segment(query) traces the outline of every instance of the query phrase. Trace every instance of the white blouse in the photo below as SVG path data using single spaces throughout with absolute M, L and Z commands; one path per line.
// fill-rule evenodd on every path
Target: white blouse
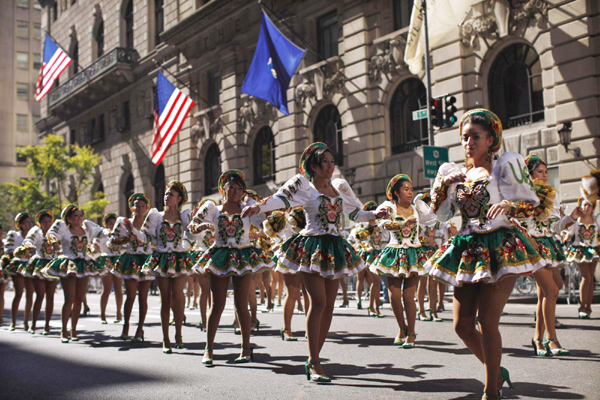
M 109 239 L 113 248 L 118 248 L 128 254 L 140 254 L 147 255 L 152 252 L 151 240 L 146 236 L 139 237 L 135 234 L 131 234 L 125 225 L 125 217 L 118 217 L 118 218 L 113 229 L 109 234 Z M 122 243 L 124 242 L 128 242 L 124 245 Z
M 35 259 L 52 260 L 55 256 L 52 244 L 48 242 L 45 236 L 44 236 L 42 228 L 38 226 L 34 226 L 28 233 L 23 242 L 23 246 L 35 249 L 35 253 L 31 259 Z
M 485 233 L 501 228 L 510 228 L 515 227 L 506 214 L 501 215 L 492 220 L 487 219 L 487 213 L 490 206 L 506 200 L 522 205 L 527 202 L 534 207 L 538 205 L 539 201 L 533 188 L 533 184 L 522 156 L 517 153 L 504 153 L 499 159 L 494 161 L 491 174 L 474 182 L 453 183 L 444 192 L 442 182 L 443 178 L 456 171 L 466 172 L 466 168 L 459 168 L 455 163 L 446 163 L 440 166 L 431 194 L 432 198 L 432 207 L 440 221 L 446 221 L 454 216 L 455 210 L 459 210 L 462 216 L 462 225 L 460 229 L 460 234 Z
M 122 246 L 115 246 L 110 239 L 111 230 L 104 228 L 98 236 L 93 240 L 93 244 L 97 244 L 100 250 L 99 252 L 99 256 L 109 257 L 120 256 L 123 252 Z
M 164 219 L 164 212 L 159 212 L 156 208 L 152 208 L 149 212 L 140 232 L 134 226 L 133 232 L 138 239 L 143 243 L 150 240 L 154 247 L 154 251 L 162 253 L 179 252 L 189 252 L 193 243 L 193 239 L 188 229 L 191 211 L 189 210 L 184 210 L 180 212 L 181 221 L 171 222 Z
M 577 246 L 592 247 L 596 247 L 600 246 L 600 213 L 594 217 L 594 222 L 591 224 L 583 224 L 579 219 L 572 224 L 567 230 L 568 234 L 574 239 L 572 245 Z M 568 222 L 573 221 L 569 216 L 565 216 L 565 220 Z
M 251 226 L 260 227 L 264 218 L 264 214 L 260 213 L 248 218 L 241 218 L 239 214 L 228 214 L 222 212 L 223 205 L 218 206 L 211 202 L 206 202 L 198 211 L 194 217 L 190 228 L 192 232 L 195 230 L 196 226 L 202 223 L 207 223 L 212 224 L 215 228 L 215 236 L 214 247 L 224 247 L 241 249 L 243 248 L 254 247 L 250 239 Z M 242 203 L 241 208 L 254 204 L 255 200 L 250 200 L 246 203 Z
M 575 222 L 568 216 L 560 217 L 560 202 L 557 195 L 553 200 L 553 208 L 548 218 L 544 221 L 539 220 L 533 216 L 529 217 L 525 222 L 525 226 L 527 227 L 529 234 L 533 237 L 551 237 L 563 230 L 572 226 Z
M 47 233 L 47 239 L 50 243 L 59 242 L 62 247 L 62 254 L 57 258 L 69 259 L 71 260 L 81 258 L 87 260 L 91 259 L 89 252 L 88 245 L 93 242 L 93 240 L 101 234 L 104 228 L 88 220 L 85 219 L 82 227 L 84 231 L 84 235 L 80 237 L 72 234 L 66 222 L 61 219 L 55 221 Z
M 436 247 L 440 247 L 450 239 L 452 235 L 450 229 L 453 225 L 448 222 L 437 221 L 433 227 L 434 231 L 434 239 Z
M 334 179 L 331 183 L 339 196 L 331 198 L 319 192 L 309 180 L 304 175 L 298 174 L 283 185 L 274 195 L 264 199 L 259 203 L 261 211 L 265 212 L 297 206 L 303 206 L 307 226 L 299 233 L 304 236 L 329 235 L 342 236 L 342 215 L 346 215 L 351 220 L 357 222 L 365 222 L 376 219 L 374 212 L 362 210 L 362 203 L 357 199 L 348 183 L 342 179 Z
M 398 248 L 416 248 L 421 247 L 421 242 L 419 238 L 423 226 L 433 226 L 436 221 L 436 217 L 428 206 L 422 200 L 417 200 L 414 206 L 411 204 L 411 214 L 406 216 L 399 216 L 397 213 L 397 208 L 395 204 L 389 200 L 384 202 L 377 208 L 377 213 L 381 210 L 386 210 L 389 216 L 385 219 L 379 221 L 379 228 L 390 232 L 390 240 L 387 247 Z M 415 217 L 416 223 L 411 227 L 406 226 L 406 220 Z
M 13 253 L 17 247 L 22 246 L 24 239 L 21 230 L 9 230 L 6 239 L 4 239 L 4 253 L 6 254 Z M 13 254 L 13 258 L 19 261 L 27 262 L 28 260 L 27 258 L 23 258 L 17 257 Z

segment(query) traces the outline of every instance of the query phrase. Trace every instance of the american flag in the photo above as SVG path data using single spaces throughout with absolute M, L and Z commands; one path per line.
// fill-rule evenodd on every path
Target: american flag
M 185 95 L 178 89 L 168 81 L 160 70 L 158 73 L 156 89 L 154 96 L 154 129 L 152 145 L 152 162 L 157 165 L 161 162 L 170 146 L 179 132 L 184 121 L 195 102 Z
M 35 90 L 35 98 L 38 102 L 42 100 L 52 87 L 55 81 L 59 76 L 70 64 L 72 60 L 65 52 L 60 49 L 48 35 L 45 35 L 45 40 L 43 58 L 38 79 Z

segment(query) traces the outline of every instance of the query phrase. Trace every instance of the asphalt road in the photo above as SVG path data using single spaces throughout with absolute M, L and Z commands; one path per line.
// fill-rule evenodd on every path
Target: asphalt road
M 398 328 L 388 305 L 383 308 L 384 318 L 367 317 L 365 310 L 357 310 L 355 301 L 349 309 L 336 308 L 331 331 L 322 353 L 325 371 L 334 378 L 333 383 L 320 385 L 306 381 L 303 365 L 308 353 L 304 333 L 303 315 L 295 314 L 293 324 L 299 342 L 282 342 L 279 336 L 282 319 L 281 307 L 274 312 L 260 314 L 261 329 L 252 339 L 255 349 L 255 362 L 247 364 L 234 364 L 233 359 L 239 355 L 240 339 L 229 325 L 233 318 L 231 299 L 223 316 L 214 351 L 215 366 L 209 369 L 201 364 L 206 335 L 195 326 L 199 321 L 198 310 L 185 310 L 189 320 L 182 334 L 186 348 L 165 356 L 161 351 L 161 341 L 158 297 L 151 296 L 144 344 L 133 344 L 119 340 L 122 326 L 112 322 L 115 306 L 112 296 L 109 305 L 109 325 L 101 325 L 98 315 L 100 296 L 92 293 L 88 296 L 93 316 L 80 319 L 79 331 L 80 343 L 60 344 L 58 315 L 53 319 L 51 336 L 30 335 L 21 328 L 14 332 L 8 332 L 9 310 L 4 311 L 5 324 L 0 327 L 0 398 L 5 399 L 166 399 L 356 399 L 375 398 L 436 399 L 479 399 L 483 390 L 483 368 L 453 332 L 449 303 L 442 322 L 417 322 L 417 348 L 403 349 L 391 345 Z M 569 327 L 557 332 L 562 345 L 571 350 L 571 356 L 535 358 L 530 343 L 533 332 L 533 304 L 508 303 L 501 324 L 504 345 L 503 366 L 509 369 L 516 389 L 503 391 L 510 399 L 600 399 L 599 319 L 581 320 L 576 318 L 576 306 L 560 304 L 557 309 L 558 318 Z M 56 294 L 56 313 L 62 303 L 61 293 Z M 6 307 L 10 305 L 13 292 L 6 292 Z M 134 307 L 134 322 L 138 316 Z

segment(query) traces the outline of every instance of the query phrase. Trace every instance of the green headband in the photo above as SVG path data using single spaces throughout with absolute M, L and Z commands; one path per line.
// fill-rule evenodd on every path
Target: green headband
M 188 199 L 188 194 L 186 189 L 184 185 L 180 182 L 176 180 L 174 180 L 169 182 L 166 186 L 166 190 L 173 186 L 177 187 L 181 193 L 183 198 L 180 204 L 181 205 L 183 205 L 187 203 Z
M 388 184 L 386 191 L 386 195 L 389 200 L 393 200 L 393 189 L 394 187 L 398 182 L 405 181 L 412 183 L 411 179 L 408 175 L 404 174 L 398 174 L 392 178 Z
M 114 213 L 109 213 L 105 215 L 104 216 L 102 220 L 102 225 L 105 229 L 106 228 L 107 222 L 109 219 L 113 218 L 116 220 L 118 217 L 118 215 Z
M 299 166 L 300 172 L 308 179 L 312 178 L 312 172 L 311 172 L 308 164 L 311 154 L 316 150 L 321 148 L 328 149 L 327 144 L 320 142 L 315 142 L 308 146 L 303 152 L 300 159 Z
M 244 173 L 240 170 L 236 169 L 231 169 L 222 173 L 220 177 L 219 178 L 218 185 L 218 189 L 220 193 L 224 196 L 225 194 L 225 190 L 224 186 L 228 179 L 232 176 L 238 176 L 243 182 L 245 178 L 245 177 Z
M 128 203 L 130 210 L 133 210 L 134 205 L 135 201 L 139 199 L 143 201 L 149 206 L 150 206 L 150 202 L 147 196 L 143 193 L 135 193 L 129 197 L 128 202 Z
M 462 138 L 462 131 L 464 122 L 466 118 L 472 115 L 478 115 L 483 116 L 489 120 L 492 126 L 492 133 L 494 136 L 494 141 L 490 147 L 490 150 L 494 153 L 499 152 L 502 142 L 502 133 L 503 129 L 502 124 L 499 118 L 496 114 L 489 110 L 481 108 L 470 110 L 464 113 L 459 123 L 459 133 Z
M 41 220 L 44 216 L 50 216 L 52 220 L 54 220 L 52 211 L 48 210 L 40 210 L 35 216 L 35 220 L 37 225 L 40 226 Z
M 28 217 L 30 217 L 30 214 L 26 212 L 22 213 L 19 213 L 15 218 L 15 225 L 17 229 L 20 229 L 20 225 L 23 221 L 25 219 Z

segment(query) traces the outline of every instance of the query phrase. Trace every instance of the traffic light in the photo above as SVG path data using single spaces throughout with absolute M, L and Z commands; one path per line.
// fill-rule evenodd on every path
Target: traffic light
M 435 98 L 431 100 L 431 110 L 430 108 L 432 126 L 440 128 L 443 127 L 443 113 L 442 98 Z
M 456 98 L 453 96 L 446 96 L 445 99 L 445 126 L 447 127 L 451 127 L 456 123 L 457 119 L 455 115 L 457 109 L 454 104 L 456 103 Z

